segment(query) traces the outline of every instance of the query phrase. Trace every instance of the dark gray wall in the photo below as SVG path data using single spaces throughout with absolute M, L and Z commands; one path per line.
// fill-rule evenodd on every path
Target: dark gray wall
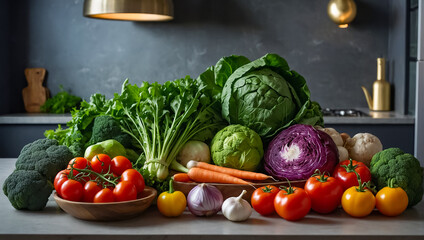
M 0 114 L 10 112 L 10 106 L 11 108 L 10 99 L 10 95 L 9 91 L 11 88 L 11 81 L 9 73 L 10 59 L 9 48 L 10 30 L 9 25 L 10 27 L 9 18 L 10 20 L 9 11 L 9 1 L 0 1 L 1 4 L 0 9 L 0 76 L 1 82 L 0 80 L 1 85 L 0 89 Z
M 85 98 L 96 92 L 104 93 L 109 97 L 119 90 L 124 79 L 128 77 L 133 84 L 143 81 L 155 81 L 162 82 L 190 75 L 195 78 L 210 65 L 214 65 L 220 57 L 235 54 L 244 55 L 253 60 L 269 52 L 277 53 L 286 58 L 290 66 L 305 77 L 311 90 L 313 99 L 319 101 L 323 107 L 367 107 L 360 85 L 365 85 L 370 89 L 376 75 L 376 57 L 387 55 L 388 43 L 388 1 L 374 0 L 357 0 L 358 14 L 353 24 L 347 29 L 339 29 L 328 17 L 326 12 L 327 0 L 174 0 L 175 10 L 175 20 L 164 23 L 141 23 L 99 20 L 84 18 L 82 14 L 83 0 L 28 0 L 12 1 L 7 5 L 4 0 L 1 7 L 6 6 L 9 10 L 10 28 L 9 43 L 0 47 L 10 49 L 10 76 L 2 79 L 2 86 L 0 94 L 10 93 L 10 102 L 2 103 L 1 113 L 24 112 L 21 91 L 27 85 L 23 73 L 25 67 L 45 67 L 48 71 L 47 86 L 54 94 L 58 92 L 60 84 L 73 93 Z

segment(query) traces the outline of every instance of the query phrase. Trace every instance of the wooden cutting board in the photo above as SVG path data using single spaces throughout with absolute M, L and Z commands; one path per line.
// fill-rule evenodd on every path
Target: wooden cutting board
M 46 73 L 46 69 L 42 68 L 26 68 L 25 73 L 26 79 L 29 85 L 22 90 L 23 99 L 26 111 L 30 113 L 40 113 L 40 108 L 50 96 L 49 90 L 45 87 L 43 85 Z

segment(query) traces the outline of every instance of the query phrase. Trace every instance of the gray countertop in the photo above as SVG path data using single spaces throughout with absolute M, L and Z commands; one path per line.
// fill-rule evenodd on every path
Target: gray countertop
M 414 116 L 408 115 L 402 115 L 395 112 L 373 112 L 366 109 L 358 109 L 367 114 L 369 116 L 361 117 L 329 117 L 325 116 L 324 119 L 325 124 L 414 124 Z M 14 114 L 0 115 L 0 124 L 61 124 L 65 125 L 72 118 L 70 114 L 57 114 L 27 113 L 20 114 Z
M 214 239 L 241 239 L 245 240 L 256 239 L 320 239 L 324 237 L 328 239 L 424 239 L 424 201 L 413 208 L 406 210 L 402 215 L 395 217 L 386 217 L 375 211 L 369 216 L 364 218 L 353 218 L 349 216 L 340 209 L 328 215 L 322 215 L 311 212 L 302 220 L 295 222 L 289 222 L 275 215 L 268 217 L 264 217 L 254 212 L 248 221 L 239 223 L 230 222 L 221 214 L 208 218 L 196 217 L 186 211 L 179 218 L 165 218 L 159 212 L 154 204 L 138 217 L 132 219 L 114 222 L 94 222 L 79 220 L 74 218 L 60 210 L 52 198 L 48 202 L 47 207 L 42 211 L 33 212 L 16 210 L 12 207 L 4 194 L 0 194 L 0 215 L 4 219 L 0 225 L 0 239 L 76 239 L 81 240 L 92 239 L 147 239 L 151 240 L 160 239 L 201 239 L 205 240 Z M 3 158 L 0 162 L 0 182 L 2 186 L 6 177 L 13 171 L 15 159 Z

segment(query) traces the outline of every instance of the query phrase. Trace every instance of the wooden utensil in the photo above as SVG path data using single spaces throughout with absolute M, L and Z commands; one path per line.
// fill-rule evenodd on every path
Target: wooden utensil
M 153 188 L 146 186 L 143 192 L 139 198 L 135 200 L 131 201 L 118 202 L 102 203 L 93 203 L 81 202 L 69 201 L 62 198 L 58 196 L 56 192 L 54 194 L 54 198 L 59 207 L 66 212 L 72 216 L 79 219 L 97 221 L 111 221 L 127 219 L 137 216 L 146 210 L 150 206 L 157 195 L 157 191 Z
M 42 68 L 26 68 L 25 73 L 26 79 L 28 83 L 28 86 L 24 88 L 22 92 L 24 104 L 25 106 L 25 110 L 30 113 L 37 113 L 41 111 L 40 108 L 45 102 L 49 97 L 49 90 L 42 85 L 45 78 L 46 73 L 46 69 Z

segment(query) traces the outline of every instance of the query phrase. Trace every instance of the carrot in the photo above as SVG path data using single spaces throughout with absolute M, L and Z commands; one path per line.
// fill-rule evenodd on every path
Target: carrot
M 187 168 L 198 167 L 204 169 L 210 170 L 211 171 L 218 172 L 230 175 L 238 178 L 250 180 L 265 180 L 270 178 L 272 177 L 261 173 L 246 171 L 235 169 L 224 167 L 219 166 L 206 163 L 205 162 L 189 161 L 187 164 Z
M 174 181 L 181 182 L 190 182 L 191 180 L 187 173 L 177 173 L 175 174 L 174 174 L 172 178 L 173 178 Z
M 207 183 L 220 183 L 239 184 L 250 184 L 250 183 L 239 178 L 226 174 L 218 172 L 211 171 L 206 169 L 195 167 L 193 167 L 189 169 L 188 176 L 189 176 L 191 180 L 198 182 Z

